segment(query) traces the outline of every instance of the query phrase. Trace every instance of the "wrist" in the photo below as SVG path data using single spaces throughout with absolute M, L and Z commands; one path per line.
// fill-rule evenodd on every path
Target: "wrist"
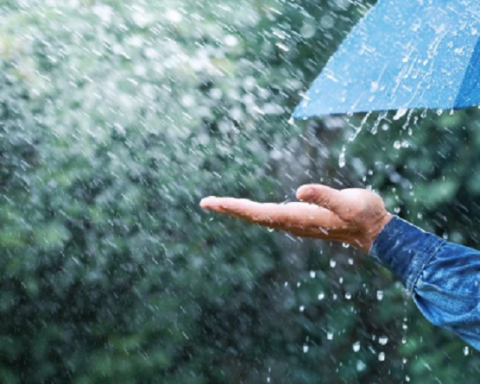
M 370 253 L 369 252 L 378 236 L 389 222 L 395 217 L 386 211 L 386 212 L 373 223 L 368 225 L 364 233 L 364 237 L 363 237 L 362 241 L 356 241 L 356 244 L 352 244 L 361 250 L 366 253 Z

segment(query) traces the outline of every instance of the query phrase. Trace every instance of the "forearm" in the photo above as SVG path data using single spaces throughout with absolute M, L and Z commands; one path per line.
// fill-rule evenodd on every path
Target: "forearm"
M 417 305 L 421 311 L 432 323 L 454 331 L 474 347 L 480 350 L 480 252 L 473 249 L 450 243 L 432 234 L 425 232 L 405 221 L 396 217 L 380 232 L 369 253 L 394 273 L 404 284 L 411 293 Z

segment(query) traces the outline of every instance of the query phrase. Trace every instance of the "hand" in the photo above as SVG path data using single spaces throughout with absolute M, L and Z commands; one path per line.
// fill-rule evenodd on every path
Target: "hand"
M 297 192 L 297 198 L 302 201 L 284 204 L 266 203 L 259 203 L 244 199 L 208 197 L 202 200 L 200 204 L 202 208 L 221 213 L 256 224 L 270 228 L 286 231 L 297 236 L 314 238 L 347 243 L 368 253 L 374 241 L 380 232 L 392 217 L 386 210 L 382 200 L 376 193 L 362 189 L 351 189 L 337 190 L 324 185 L 303 185 Z

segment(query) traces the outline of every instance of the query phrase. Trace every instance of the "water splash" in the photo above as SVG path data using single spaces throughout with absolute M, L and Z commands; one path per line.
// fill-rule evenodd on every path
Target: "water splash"
M 352 125 L 354 129 L 354 133 L 348 140 L 347 144 L 344 145 L 343 144 L 342 149 L 339 158 L 339 167 L 342 168 L 346 165 L 346 157 L 347 145 L 355 141 L 355 140 L 361 132 L 363 129 L 369 117 L 371 116 L 372 112 L 368 112 L 362 120 L 359 126 L 357 127 L 356 127 Z

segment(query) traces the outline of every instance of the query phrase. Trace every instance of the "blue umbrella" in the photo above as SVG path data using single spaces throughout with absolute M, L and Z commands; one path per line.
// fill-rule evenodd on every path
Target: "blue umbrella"
M 293 114 L 293 118 L 306 118 L 318 115 L 418 108 L 449 109 L 458 109 L 480 104 L 480 0 L 380 0 L 355 27 L 325 67 Z

